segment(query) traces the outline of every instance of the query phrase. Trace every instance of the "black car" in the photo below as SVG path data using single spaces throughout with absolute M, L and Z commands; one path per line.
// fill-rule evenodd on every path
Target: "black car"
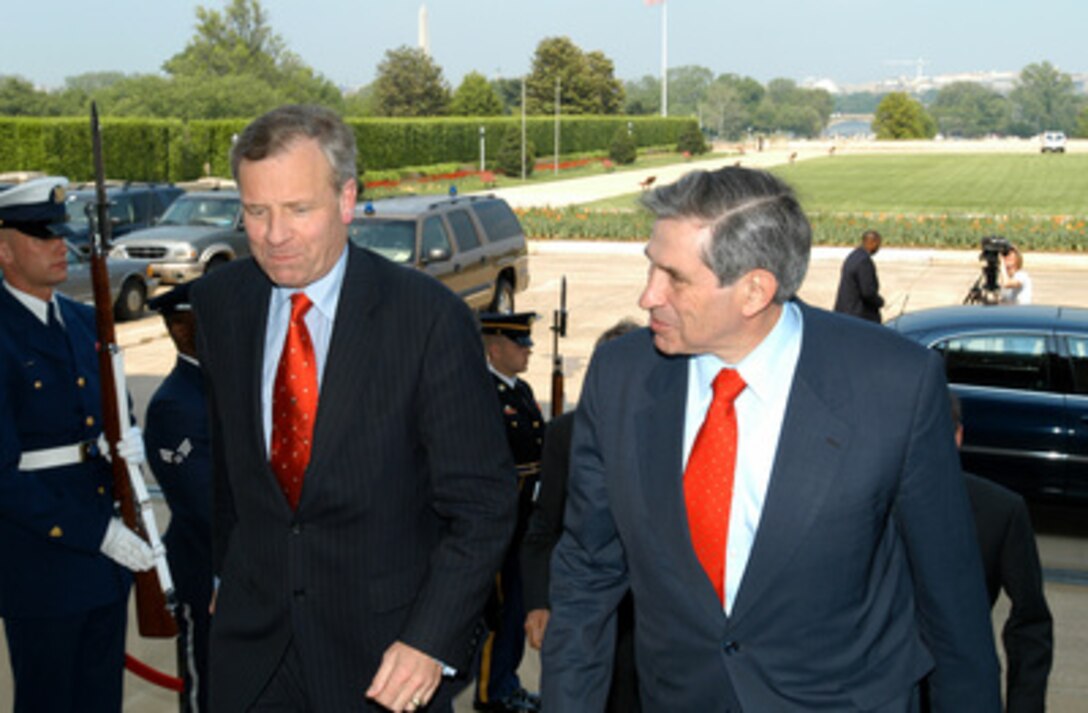
M 168 184 L 139 183 L 107 184 L 106 197 L 110 204 L 109 211 L 112 237 L 119 237 L 135 230 L 152 226 L 175 200 L 185 192 L 181 188 Z M 94 185 L 82 184 L 68 190 L 66 196 L 66 207 L 68 218 L 66 225 L 67 239 L 79 249 L 86 251 L 89 243 L 90 223 L 87 212 L 94 211 L 97 200 Z
M 930 309 L 902 315 L 888 325 L 911 339 L 941 353 L 950 387 L 962 399 L 964 439 L 961 455 L 965 469 L 998 482 L 1030 498 L 1062 498 L 1088 502 L 1088 310 L 1056 306 L 967 306 Z
M 505 200 L 489 195 L 479 196 L 413 196 L 373 201 L 357 206 L 349 231 L 351 241 L 398 263 L 415 267 L 439 279 L 475 309 L 509 313 L 514 311 L 514 294 L 527 288 L 529 281 L 527 244 L 520 222 Z

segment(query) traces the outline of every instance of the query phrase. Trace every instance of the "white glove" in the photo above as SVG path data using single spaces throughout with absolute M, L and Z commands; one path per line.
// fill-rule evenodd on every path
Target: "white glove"
M 138 466 L 145 462 L 145 448 L 141 430 L 138 426 L 132 425 L 124 434 L 117 444 L 117 450 L 121 457 L 128 463 Z
M 131 530 L 117 517 L 113 517 L 109 522 L 104 538 L 100 546 L 101 552 L 122 566 L 134 572 L 146 571 L 152 569 L 155 565 L 155 558 L 151 547 Z

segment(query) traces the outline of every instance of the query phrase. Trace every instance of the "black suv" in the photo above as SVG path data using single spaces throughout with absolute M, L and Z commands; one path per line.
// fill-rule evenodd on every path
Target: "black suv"
M 514 293 L 527 289 L 529 283 L 528 254 L 525 236 L 518 219 L 505 200 L 490 195 L 460 197 L 428 196 L 399 197 L 369 202 L 357 206 L 354 219 L 349 229 L 350 240 L 357 245 L 371 250 L 397 263 L 415 267 L 439 279 L 475 309 L 499 312 L 514 312 Z
M 118 237 L 135 230 L 153 225 L 173 202 L 178 197 L 184 192 L 181 188 L 168 184 L 139 183 L 107 184 L 106 191 L 113 236 Z M 93 184 L 81 184 L 67 191 L 68 241 L 81 250 L 86 251 L 89 244 L 89 229 L 88 210 L 95 211 L 96 193 Z

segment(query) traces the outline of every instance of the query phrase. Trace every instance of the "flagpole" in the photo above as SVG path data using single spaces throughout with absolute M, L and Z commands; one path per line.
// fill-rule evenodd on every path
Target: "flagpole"
M 661 83 L 661 117 L 668 117 L 668 77 L 667 42 L 667 0 L 662 0 L 662 48 L 661 71 L 662 76 Z

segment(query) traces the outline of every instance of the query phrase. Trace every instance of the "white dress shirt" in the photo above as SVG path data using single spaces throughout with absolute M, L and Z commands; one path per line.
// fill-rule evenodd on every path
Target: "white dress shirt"
M 343 252 L 328 274 L 302 289 L 275 287 L 270 296 L 262 374 L 261 397 L 263 428 L 267 450 L 271 441 L 272 421 L 272 394 L 276 374 L 289 327 L 291 311 L 291 295 L 297 292 L 304 292 L 313 304 L 304 317 L 315 352 L 319 393 L 327 358 L 336 312 L 346 268 L 348 250 L 346 245 Z
M 760 344 L 737 365 L 727 364 L 715 355 L 705 354 L 692 358 L 689 363 L 687 402 L 684 431 L 684 469 L 713 397 L 713 381 L 722 368 L 736 368 L 747 385 L 735 401 L 738 427 L 737 459 L 734 474 L 734 487 L 726 552 L 725 610 L 730 613 L 741 583 L 758 527 L 774 462 L 786 407 L 801 348 L 802 330 L 801 311 L 795 303 L 787 302 L 776 324 Z

